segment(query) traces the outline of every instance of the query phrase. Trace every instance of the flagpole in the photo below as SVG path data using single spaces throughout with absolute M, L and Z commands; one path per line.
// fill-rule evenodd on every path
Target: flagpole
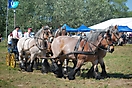
M 8 6 L 8 0 L 7 1 L 7 7 L 6 20 L 6 38 L 7 40 L 8 30 L 8 9 L 9 11 Z
M 16 9 L 14 9 L 14 29 L 16 25 Z

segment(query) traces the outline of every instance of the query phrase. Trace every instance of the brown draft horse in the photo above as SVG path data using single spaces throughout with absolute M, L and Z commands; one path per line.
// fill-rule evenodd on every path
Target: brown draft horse
M 64 60 L 66 58 L 74 60 L 78 60 L 77 61 L 76 67 L 68 74 L 68 79 L 71 80 L 75 79 L 75 75 L 76 73 L 81 67 L 84 62 L 88 62 L 89 61 L 93 63 L 94 65 L 94 74 L 95 78 L 100 78 L 99 74 L 97 72 L 98 57 L 99 56 L 95 55 L 98 51 L 100 49 L 104 50 L 108 48 L 110 49 L 107 49 L 111 52 L 115 51 L 114 50 L 114 46 L 112 44 L 111 37 L 108 33 L 100 32 L 93 32 L 89 34 L 90 35 L 86 37 L 86 40 L 85 38 L 81 40 L 78 46 L 79 46 L 78 51 L 74 51 L 74 49 L 79 39 L 77 37 L 61 36 L 58 37 L 54 39 L 51 45 L 52 50 L 53 54 L 53 57 L 51 58 L 59 58 L 54 60 L 58 61 L 59 59 L 60 63 L 57 68 L 57 65 L 54 66 L 56 71 L 53 73 L 57 74 L 58 77 L 62 77 L 63 76 L 61 66 L 62 68 L 62 63 Z M 76 54 L 78 55 L 75 55 Z
M 122 41 L 121 36 L 118 30 L 118 27 L 116 26 L 111 26 L 107 28 L 102 30 L 95 30 L 96 32 L 99 31 L 105 31 L 109 30 L 109 31 L 111 35 L 112 42 L 115 44 L 119 42 L 121 43 Z M 107 73 L 105 68 L 105 64 L 103 60 L 103 59 L 106 55 L 107 52 L 103 50 L 99 49 L 98 51 L 100 51 L 95 54 L 95 56 L 96 54 L 98 58 L 98 62 L 101 66 L 102 70 L 101 74 L 101 78 L 103 78 L 107 77 Z M 94 63 L 88 72 L 87 75 L 89 77 L 94 77 L 93 70 L 94 72 Z M 74 61 L 74 67 L 76 65 L 76 61 Z M 97 70 L 98 72 L 98 69 Z
M 115 44 L 119 42 L 122 42 L 121 36 L 118 30 L 118 26 L 111 26 L 103 30 L 100 31 L 108 30 L 109 30 L 109 31 L 111 34 L 111 38 L 113 43 Z M 98 58 L 98 62 L 101 66 L 102 70 L 101 75 L 102 78 L 107 77 L 107 73 L 105 68 L 105 64 L 103 60 L 103 59 L 106 55 L 106 53 L 108 53 L 103 50 L 98 50 L 100 51 L 96 54 Z M 88 76 L 89 77 L 93 77 L 93 73 L 94 65 L 92 65 L 92 66 L 87 74 Z M 97 71 L 98 71 L 98 70 L 97 69 Z

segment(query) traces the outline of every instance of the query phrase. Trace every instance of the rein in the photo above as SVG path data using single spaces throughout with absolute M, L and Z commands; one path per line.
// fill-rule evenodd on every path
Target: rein
M 46 50 L 48 48 L 41 48 L 38 42 L 39 39 L 46 42 L 46 40 L 39 37 L 34 37 L 35 41 L 36 39 L 36 44 L 35 44 L 39 49 L 40 50 Z
M 36 44 L 34 44 L 27 49 L 23 51 L 27 51 L 29 50 L 33 47 L 36 46 L 40 49 L 38 50 L 46 50 L 48 48 L 41 48 L 38 42 L 39 39 L 43 41 L 44 41 L 46 40 L 39 37 L 34 37 L 35 41 L 36 39 Z M 25 41 L 29 39 L 32 39 L 34 38 L 27 38 Z M 27 42 L 29 43 L 30 41 L 30 40 Z M 25 43 L 26 42 L 24 42 L 23 47 Z M 44 35 L 44 34 L 43 33 L 43 35 Z
M 99 45 L 104 38 L 105 38 L 103 34 L 103 36 L 101 40 L 100 40 L 98 44 L 96 45 L 95 44 L 87 40 L 89 39 L 86 37 L 82 38 L 84 37 L 80 37 L 74 49 L 74 52 L 72 52 L 65 55 L 67 55 L 74 54 L 77 59 L 77 54 L 83 54 L 88 55 L 92 55 L 96 54 L 96 50 L 93 51 L 91 46 L 89 45 L 92 44 L 94 46 L 99 49 L 106 51 L 108 51 L 98 46 L 97 45 Z M 78 51 L 79 45 L 82 39 L 85 39 L 85 41 L 82 48 L 82 51 Z M 88 44 L 90 48 L 91 51 L 87 52 L 89 51 L 83 51 L 85 46 L 87 42 L 90 43 L 90 44 Z M 106 39 L 107 43 L 109 42 L 107 41 Z M 109 43 L 108 45 L 110 46 Z

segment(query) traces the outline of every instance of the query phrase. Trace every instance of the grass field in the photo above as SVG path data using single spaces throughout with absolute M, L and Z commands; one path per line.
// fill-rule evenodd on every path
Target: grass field
M 20 71 L 19 68 L 18 63 L 16 68 L 12 68 L 8 66 L 6 66 L 5 57 L 7 51 L 6 42 L 2 41 L 4 42 L 0 43 L 0 88 L 132 88 L 132 45 L 117 46 L 115 47 L 115 51 L 111 54 L 112 53 L 107 53 L 106 57 L 104 59 L 106 66 L 106 68 L 108 75 L 111 77 L 109 78 L 98 80 L 96 80 L 92 78 L 89 79 L 85 77 L 85 71 L 82 71 L 82 75 L 81 76 L 77 76 L 75 80 L 72 80 L 56 78 L 53 73 L 43 74 L 41 74 L 40 70 L 34 70 L 34 72 L 29 73 Z M 91 65 L 91 63 L 85 63 L 85 65 L 81 68 L 83 69 L 87 68 L 89 69 Z M 100 67 L 99 65 L 99 69 L 100 71 Z

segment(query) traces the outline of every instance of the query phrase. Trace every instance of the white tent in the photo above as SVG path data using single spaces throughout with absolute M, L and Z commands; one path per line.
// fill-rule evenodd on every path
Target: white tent
M 132 17 L 128 17 L 130 18 L 121 18 L 111 19 L 101 23 L 91 26 L 88 28 L 95 29 L 104 29 L 112 25 L 115 26 L 116 25 L 123 26 L 127 26 L 132 29 Z

